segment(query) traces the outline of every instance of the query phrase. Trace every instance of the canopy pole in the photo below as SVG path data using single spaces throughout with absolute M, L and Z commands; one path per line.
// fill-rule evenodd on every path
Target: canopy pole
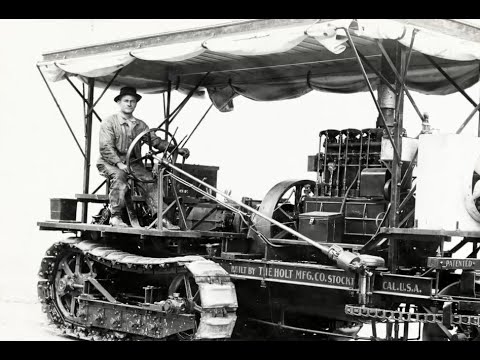
M 92 124 L 92 112 L 90 111 L 88 112 L 86 117 L 85 138 L 85 148 L 86 154 L 84 164 L 83 194 L 88 194 L 89 190 L 90 164 L 91 146 Z M 89 110 L 93 110 L 94 94 L 94 85 L 95 81 L 93 78 L 89 78 L 88 83 L 88 97 L 87 104 Z M 88 210 L 88 202 L 82 202 L 82 222 L 85 223 L 87 222 Z
M 90 106 L 87 100 L 87 99 L 84 98 L 82 94 L 69 78 L 70 77 L 65 77 L 65 78 L 74 89 L 77 93 L 82 99 L 87 106 L 88 108 Z M 100 117 L 96 112 L 95 110 L 92 110 L 93 113 L 97 118 L 101 123 L 102 121 Z
M 438 63 L 429 56 L 425 54 L 422 55 L 441 73 L 458 91 L 474 106 L 477 106 L 477 104 L 460 86 L 456 83 L 454 79 L 449 76 L 441 67 Z
M 198 88 L 202 85 L 204 81 L 210 73 L 211 72 L 207 72 L 197 85 L 191 90 L 178 106 L 174 110 L 170 115 L 169 119 L 170 123 L 172 122 L 177 115 L 183 108 L 193 95 Z M 167 115 L 165 115 L 165 120 L 157 127 L 159 128 L 163 126 L 167 120 Z
M 357 51 L 350 34 L 348 28 L 341 28 L 344 29 L 348 37 L 349 43 L 353 50 L 365 81 L 367 85 L 378 112 L 379 112 L 380 118 L 386 131 L 391 144 L 395 155 L 398 158 L 400 158 L 399 153 L 397 149 L 393 139 L 388 128 L 386 120 L 378 102 L 374 94 L 373 89 L 367 75 L 360 58 Z
M 167 98 L 167 115 L 165 121 L 161 124 L 165 123 L 165 140 L 168 141 L 168 133 L 169 129 L 170 119 L 171 114 L 170 113 L 171 99 L 172 81 L 170 80 L 168 81 Z M 161 127 L 161 126 L 162 125 L 158 126 Z
M 183 141 L 179 143 L 179 148 L 187 146 L 185 145 L 196 130 L 206 116 L 213 106 L 213 101 L 202 117 L 191 132 L 188 137 L 182 145 L 182 143 Z M 225 107 L 227 106 L 229 102 L 233 99 L 236 94 L 233 94 L 225 103 L 219 110 L 220 111 Z
M 108 83 L 102 92 L 93 105 L 88 112 L 87 111 L 86 117 L 90 115 L 93 111 L 98 102 L 99 102 L 105 93 L 110 87 L 113 82 L 116 78 L 123 68 L 120 68 L 115 74 L 112 78 Z
M 469 122 L 473 117 L 478 110 L 479 112 L 480 107 L 480 103 L 479 103 L 470 114 L 465 121 L 464 121 L 456 132 L 456 134 L 460 134 Z
M 378 70 L 376 69 L 375 68 L 367 58 L 357 49 L 358 54 L 362 60 L 383 82 L 392 92 L 396 92 L 394 88 Z
M 390 66 L 398 82 L 402 82 L 400 76 L 391 59 L 388 55 L 385 49 L 382 44 L 379 40 L 375 40 L 382 53 L 384 57 Z M 424 121 L 424 117 L 421 113 L 411 95 L 409 91 L 407 86 L 405 84 L 404 89 L 405 93 L 409 99 L 416 112 L 422 121 Z
M 46 79 L 45 78 L 43 73 L 38 65 L 37 64 L 37 69 L 38 69 L 50 93 L 61 115 L 65 122 L 79 149 L 82 154 L 82 155 L 85 159 L 86 156 L 77 139 L 72 129 L 57 100 Z

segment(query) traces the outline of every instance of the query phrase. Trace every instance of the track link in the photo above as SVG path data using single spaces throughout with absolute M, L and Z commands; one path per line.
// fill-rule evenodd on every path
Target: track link
M 85 313 L 85 309 L 89 311 L 89 300 L 78 284 L 64 284 L 69 282 L 58 278 L 57 271 L 63 266 L 62 257 L 67 253 L 72 251 L 82 255 L 92 270 L 92 265 L 110 268 L 122 272 L 129 272 L 159 276 L 166 274 L 178 274 L 168 292 L 178 297 L 175 293 L 180 286 L 188 287 L 187 294 L 182 301 L 191 305 L 178 311 L 178 315 L 187 317 L 196 314 L 197 321 L 192 334 L 188 339 L 207 339 L 230 338 L 236 319 L 236 310 L 238 306 L 235 289 L 228 273 L 216 263 L 197 255 L 165 258 L 146 257 L 130 253 L 93 241 L 76 238 L 67 238 L 52 245 L 46 252 L 41 263 L 37 288 L 42 308 L 52 323 L 62 330 L 65 335 L 87 340 L 165 340 L 154 335 L 149 329 L 163 326 L 162 321 L 166 324 L 166 313 L 161 306 L 145 304 L 138 309 L 126 304 L 121 303 L 107 296 L 107 301 L 95 301 L 95 306 L 102 307 L 96 310 L 105 312 L 111 307 L 128 311 L 142 312 L 145 308 L 148 315 L 143 315 L 143 323 L 134 330 L 129 331 L 122 327 L 120 331 L 110 326 L 108 321 L 102 322 L 102 326 L 95 326 Z M 57 295 L 68 285 L 78 288 L 79 294 L 75 295 L 75 300 L 79 302 L 82 308 L 82 316 L 67 316 L 60 310 Z M 188 281 L 194 284 L 197 291 L 195 304 Z M 170 332 L 182 334 L 183 330 L 179 326 L 177 331 L 171 329 L 175 322 L 169 322 Z M 145 319 L 158 319 L 163 320 L 151 320 L 149 324 Z

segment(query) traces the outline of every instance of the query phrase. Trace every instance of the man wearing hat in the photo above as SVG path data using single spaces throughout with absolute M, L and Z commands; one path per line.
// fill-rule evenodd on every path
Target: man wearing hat
M 147 124 L 141 120 L 134 117 L 133 113 L 141 97 L 133 87 L 123 87 L 114 99 L 119 107 L 119 112 L 105 119 L 101 124 L 99 136 L 100 156 L 97 162 L 97 167 L 101 175 L 111 180 L 109 197 L 111 214 L 110 225 L 127 227 L 120 215 L 125 207 L 125 195 L 128 189 L 128 181 L 127 167 L 125 163 L 127 151 L 132 141 L 142 132 L 148 129 Z M 148 206 L 154 215 L 157 211 L 157 183 L 143 183 L 139 188 L 145 197 Z M 152 179 L 152 174 L 139 161 L 131 165 L 134 169 L 136 176 L 141 179 Z M 159 150 L 165 151 L 169 145 L 173 149 L 174 145 L 152 134 L 152 144 Z M 162 222 L 167 229 L 176 230 L 180 228 L 172 224 L 165 218 Z M 189 154 L 189 150 L 185 148 L 179 148 L 178 153 L 186 158 Z

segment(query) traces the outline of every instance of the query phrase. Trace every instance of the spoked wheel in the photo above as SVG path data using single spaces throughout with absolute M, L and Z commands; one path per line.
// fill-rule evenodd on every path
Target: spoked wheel
M 127 152 L 126 161 L 127 168 L 129 173 L 135 180 L 146 183 L 152 183 L 156 181 L 154 178 L 148 179 L 140 175 L 135 169 L 140 164 L 145 163 L 142 165 L 147 166 L 149 161 L 152 169 L 156 161 L 155 157 L 162 153 L 165 159 L 172 163 L 176 162 L 178 155 L 178 145 L 176 140 L 172 134 L 168 132 L 168 141 L 174 146 L 174 150 L 157 150 L 153 145 L 152 134 L 162 138 L 166 136 L 158 133 L 166 133 L 165 129 L 155 128 L 154 129 L 146 130 L 139 134 L 132 142 Z
M 84 284 L 88 277 L 95 277 L 96 275 L 92 264 L 81 252 L 73 251 L 68 251 L 61 259 L 58 264 L 55 276 L 55 296 L 57 307 L 65 318 L 72 320 L 77 316 L 79 305 L 77 299 L 78 296 L 83 293 Z
M 425 323 L 423 327 L 422 340 L 427 341 L 438 341 L 461 340 L 469 340 L 480 341 L 480 327 L 469 325 L 455 325 L 450 329 L 445 329 L 451 334 L 447 334 L 441 327 L 436 324 Z M 449 285 L 439 292 L 439 295 L 443 295 L 460 296 L 460 282 L 456 282 Z
M 169 297 L 174 297 L 185 299 L 185 312 L 195 315 L 195 328 L 189 331 L 177 333 L 178 338 L 181 340 L 193 340 L 200 320 L 202 309 L 200 299 L 200 293 L 198 285 L 196 283 L 192 274 L 188 273 L 184 274 L 181 274 L 175 277 L 169 287 L 168 293 Z
M 299 214 L 304 212 L 302 199 L 304 195 L 309 194 L 315 185 L 315 182 L 311 180 L 288 180 L 279 183 L 272 188 L 267 194 L 261 204 L 259 210 L 261 213 L 266 215 L 298 232 L 299 218 Z M 267 238 L 284 238 L 293 237 L 288 232 L 260 217 L 256 216 L 253 220 L 257 230 Z

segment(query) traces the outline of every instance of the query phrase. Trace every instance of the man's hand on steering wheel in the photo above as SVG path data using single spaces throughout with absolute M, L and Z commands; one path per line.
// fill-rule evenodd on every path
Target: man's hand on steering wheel
M 190 155 L 190 151 L 186 148 L 181 148 L 178 150 L 178 154 L 182 156 L 183 156 L 184 159 L 187 159 Z

